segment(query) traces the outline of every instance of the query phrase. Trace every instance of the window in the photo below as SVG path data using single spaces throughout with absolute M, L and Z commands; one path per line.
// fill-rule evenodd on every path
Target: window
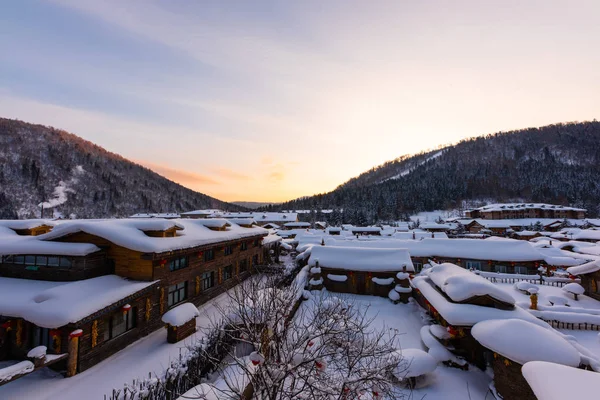
M 524 266 L 515 266 L 514 269 L 514 273 L 517 274 L 528 274 L 528 268 Z
M 481 270 L 481 262 L 479 261 L 466 261 L 466 268 L 468 269 L 477 270 Z
M 19 264 L 24 264 L 31 267 L 61 267 L 70 268 L 72 264 L 68 258 L 63 257 L 35 255 L 10 255 L 2 257 L 2 263 Z
M 258 265 L 258 261 L 259 261 L 258 255 L 254 255 L 252 258 L 252 266 L 256 266 Z
M 258 247 L 259 245 L 259 239 L 255 239 L 253 245 L 255 246 L 253 247 Z
M 507 271 L 507 267 L 503 265 L 495 265 L 495 269 L 494 267 L 495 272 L 500 273 L 506 273 Z
M 202 291 L 207 290 L 213 287 L 214 285 L 214 273 L 212 270 L 211 272 L 207 272 L 202 274 L 202 279 L 201 277 L 202 283 Z
M 422 269 L 423 264 L 420 262 L 413 262 L 413 265 L 415 269 L 415 272 L 420 272 Z
M 247 260 L 245 259 L 239 261 L 239 269 L 240 273 L 243 272 L 247 271 Z
M 187 282 L 185 281 L 168 287 L 168 306 L 171 307 L 184 301 L 187 297 Z
M 227 265 L 229 266 L 224 267 L 223 272 L 223 280 L 225 281 L 231 279 L 233 276 L 233 266 L 231 265 Z
M 137 308 L 133 307 L 124 315 L 121 311 L 114 313 L 107 321 L 106 319 L 107 328 L 104 333 L 104 340 L 106 341 L 115 338 L 136 327 Z
M 204 261 L 209 261 L 214 259 L 214 249 L 209 249 L 204 251 Z
M 224 255 L 231 255 L 233 252 L 233 246 L 229 245 L 227 246 L 225 246 L 224 251 Z
M 170 271 L 174 271 L 187 267 L 188 263 L 187 262 L 187 257 L 178 257 L 180 258 L 172 259 L 169 263 L 169 267 Z
M 248 248 L 248 243 L 246 242 L 242 242 L 240 246 L 240 250 L 243 251 L 247 250 Z

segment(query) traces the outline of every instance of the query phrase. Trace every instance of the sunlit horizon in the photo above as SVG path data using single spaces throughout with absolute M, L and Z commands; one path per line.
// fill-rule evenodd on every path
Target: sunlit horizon
M 0 56 L 0 116 L 61 128 L 147 167 L 184 186 L 225 201 L 281 202 L 332 190 L 349 179 L 391 160 L 485 134 L 567 122 L 597 119 L 600 106 L 600 53 L 593 50 L 600 46 L 599 1 L 499 2 L 457 1 L 451 7 L 445 2 L 348 1 L 316 2 L 202 2 L 116 1 L 27 0 L 3 5 L 0 22 L 4 39 Z

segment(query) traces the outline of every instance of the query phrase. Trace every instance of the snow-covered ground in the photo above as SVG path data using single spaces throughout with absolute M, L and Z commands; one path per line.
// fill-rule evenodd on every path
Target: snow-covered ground
M 341 297 L 358 306 L 368 306 L 367 316 L 374 319 L 371 327 L 378 329 L 397 329 L 400 335 L 400 342 L 401 348 L 412 348 L 427 350 L 421 341 L 420 330 L 424 323 L 421 318 L 421 309 L 415 304 L 393 304 L 388 299 L 372 296 L 355 295 L 331 293 L 331 295 Z M 441 364 L 426 379 L 426 386 L 415 390 L 411 393 L 407 390 L 406 395 L 410 394 L 410 399 L 444 400 L 461 400 L 465 399 L 482 400 L 491 396 L 488 392 L 488 388 L 491 378 L 485 373 L 473 366 L 467 371 L 447 367 Z
M 147 378 L 149 371 L 160 375 L 168 366 L 170 361 L 178 358 L 180 353 L 186 352 L 186 345 L 201 338 L 203 334 L 203 328 L 209 327 L 211 319 L 218 314 L 216 307 L 225 304 L 229 300 L 225 293 L 199 307 L 200 315 L 197 319 L 198 332 L 178 344 L 167 344 L 167 333 L 165 329 L 160 329 L 143 338 L 88 370 L 70 378 L 64 378 L 59 374 L 49 369 L 45 368 L 5 385 L 0 387 L 0 400 L 38 400 L 53 399 L 74 400 L 103 398 L 104 394 L 110 394 L 113 388 L 122 388 L 125 383 L 129 383 L 138 378 Z

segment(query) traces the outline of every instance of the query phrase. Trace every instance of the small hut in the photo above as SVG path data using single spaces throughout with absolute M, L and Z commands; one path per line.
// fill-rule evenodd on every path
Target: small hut
M 199 315 L 198 309 L 191 303 L 184 303 L 174 308 L 167 312 L 162 316 L 162 320 L 167 326 L 167 339 L 168 343 L 176 343 L 182 340 L 196 332 L 196 319 Z
M 490 362 L 494 372 L 494 384 L 497 391 L 503 398 L 510 399 L 533 400 L 537 399 L 521 372 L 522 365 L 531 361 L 545 361 L 577 368 L 580 363 L 580 354 L 568 341 L 555 331 L 527 321 L 516 319 L 507 319 L 505 320 L 488 320 L 477 323 L 472 329 L 471 333 L 478 342 L 492 353 Z

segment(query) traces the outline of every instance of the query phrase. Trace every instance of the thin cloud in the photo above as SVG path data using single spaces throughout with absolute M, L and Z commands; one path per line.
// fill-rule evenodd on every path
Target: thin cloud
M 136 160 L 138 163 L 150 169 L 167 178 L 185 186 L 202 185 L 208 184 L 211 185 L 219 185 L 219 182 L 207 176 L 193 172 L 177 169 L 166 166 L 145 161 Z
M 250 180 L 254 179 L 252 177 L 235 171 L 227 168 L 219 167 L 221 168 L 215 168 L 211 169 L 211 172 L 224 178 L 225 178 L 233 180 Z

